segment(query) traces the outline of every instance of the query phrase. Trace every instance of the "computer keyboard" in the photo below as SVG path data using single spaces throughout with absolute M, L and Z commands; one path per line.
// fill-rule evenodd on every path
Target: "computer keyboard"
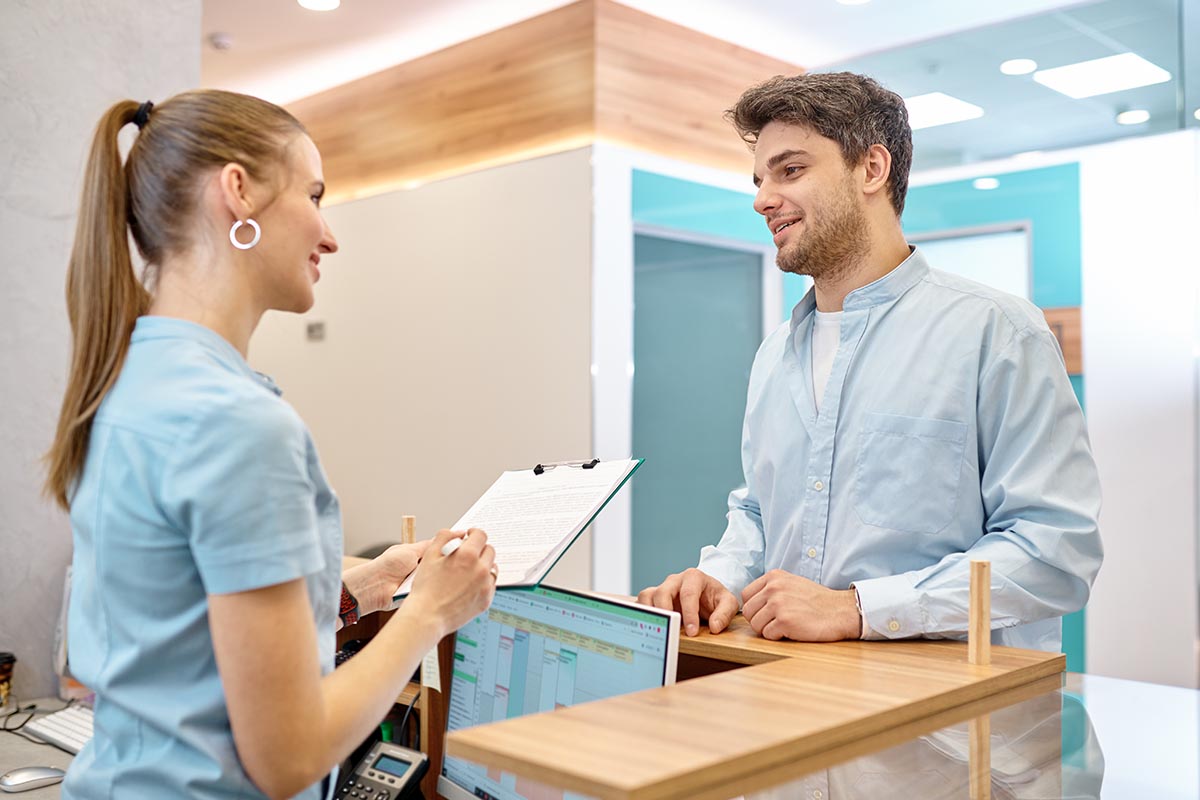
M 76 755 L 93 735 L 93 713 L 91 708 L 85 705 L 74 705 L 49 714 L 36 716 L 24 726 L 23 730 L 42 740 Z

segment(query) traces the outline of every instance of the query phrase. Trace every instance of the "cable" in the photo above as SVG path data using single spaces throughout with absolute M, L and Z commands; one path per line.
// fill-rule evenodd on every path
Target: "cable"
M 57 746 L 30 735 L 22 730 L 37 714 L 39 709 L 37 703 L 31 703 L 23 707 L 17 702 L 14 709 L 6 713 L 0 721 L 0 732 L 10 733 L 34 744 L 53 747 Z M 40 713 L 47 714 L 63 710 L 73 705 L 76 701 L 72 699 L 64 704 L 61 708 L 53 709 L 42 709 Z M 10 722 L 13 717 L 24 713 L 26 718 L 14 725 Z
M 402 719 L 400 727 L 400 734 L 405 746 L 418 751 L 420 747 L 419 734 L 419 725 L 416 737 L 417 741 L 415 745 L 408 741 L 408 719 L 419 700 L 419 695 L 414 697 L 407 707 Z

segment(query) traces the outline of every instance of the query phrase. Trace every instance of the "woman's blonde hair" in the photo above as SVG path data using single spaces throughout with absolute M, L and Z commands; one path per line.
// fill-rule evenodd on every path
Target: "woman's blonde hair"
M 74 243 L 67 272 L 66 297 L 73 342 L 70 372 L 53 444 L 46 456 L 48 471 L 45 489 L 64 510 L 69 508 L 71 494 L 84 465 L 93 418 L 120 371 L 136 320 L 148 310 L 151 296 L 134 270 L 128 240 L 130 234 L 149 268 L 155 268 L 168 256 L 185 252 L 194 244 L 195 218 L 204 172 L 238 162 L 253 179 L 268 181 L 280 174 L 291 140 L 305 128 L 280 106 L 249 96 L 212 89 L 184 92 L 156 106 L 124 100 L 107 109 L 96 129 L 86 167 Z M 124 125 L 137 121 L 141 127 L 123 166 L 117 137 Z

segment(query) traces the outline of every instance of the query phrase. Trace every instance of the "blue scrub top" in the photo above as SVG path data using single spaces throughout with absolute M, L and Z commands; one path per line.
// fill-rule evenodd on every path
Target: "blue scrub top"
M 207 595 L 247 591 L 304 577 L 316 623 L 323 673 L 332 671 L 343 542 L 338 500 L 326 481 L 310 433 L 270 379 L 255 372 L 228 342 L 208 328 L 174 318 L 140 317 L 118 380 L 103 402 L 93 422 L 86 462 L 70 504 L 74 547 L 69 623 L 69 664 L 73 675 L 96 692 L 95 736 L 73 762 L 63 785 L 64 798 L 151 797 L 226 798 L 261 797 L 238 761 L 207 619 Z M 299 796 L 320 797 L 318 785 Z

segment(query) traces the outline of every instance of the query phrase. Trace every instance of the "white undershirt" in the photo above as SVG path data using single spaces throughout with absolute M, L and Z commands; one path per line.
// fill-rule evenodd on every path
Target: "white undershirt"
M 826 386 L 839 345 L 841 320 L 843 312 L 824 312 L 816 311 L 812 337 L 811 360 L 815 406 L 819 414 Z

